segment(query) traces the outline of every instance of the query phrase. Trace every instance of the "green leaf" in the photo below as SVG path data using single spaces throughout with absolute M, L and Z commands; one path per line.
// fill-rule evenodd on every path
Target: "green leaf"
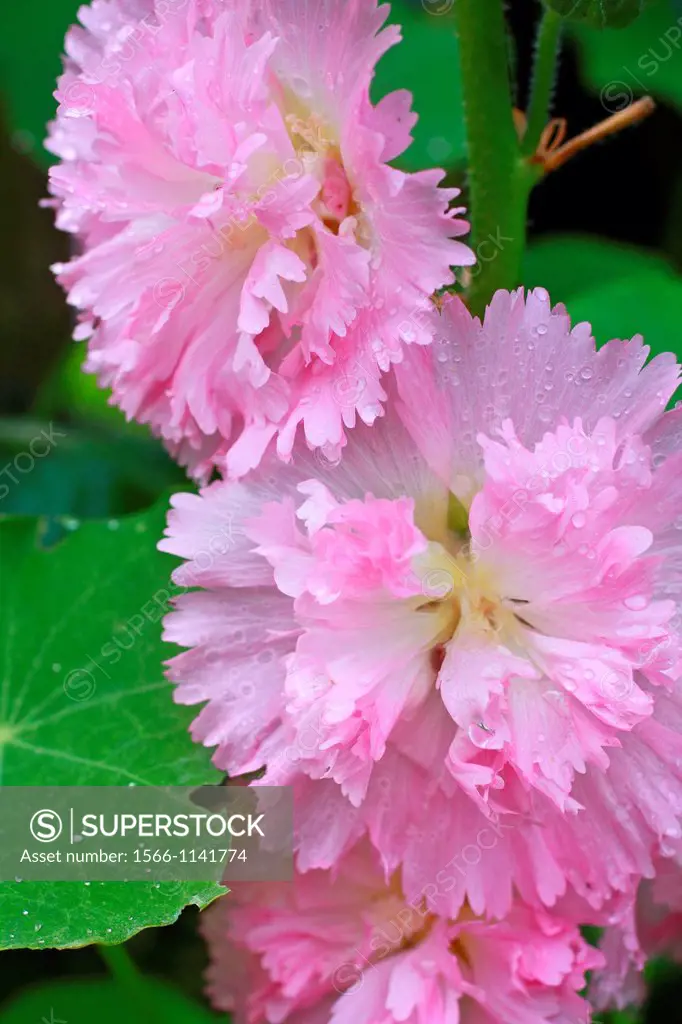
M 126 435 L 150 438 L 149 426 L 126 419 L 125 415 L 111 400 L 111 390 L 100 385 L 95 374 L 83 370 L 86 354 L 86 346 L 82 343 L 70 343 L 59 362 L 40 389 L 32 406 L 32 411 L 35 415 L 52 419 L 61 418 L 68 414 L 69 419 L 87 420 L 99 423 Z
M 413 109 L 420 117 L 413 131 L 414 142 L 396 162 L 398 166 L 411 171 L 435 166 L 452 167 L 465 159 L 465 138 L 459 66 L 459 50 L 452 13 L 452 3 L 446 0 L 411 4 L 405 0 L 392 0 L 389 22 L 402 25 L 403 41 L 389 51 L 380 61 L 372 88 L 372 95 L 375 102 L 390 91 L 407 88 L 413 95 Z
M 567 19 L 586 23 L 596 28 L 622 28 L 628 25 L 639 16 L 649 0 L 544 0 L 545 5 Z
M 186 729 L 193 712 L 173 704 L 170 684 L 163 679 L 162 662 L 169 654 L 160 637 L 160 619 L 168 604 L 172 559 L 158 552 L 155 546 L 164 526 L 164 505 L 143 514 L 105 522 L 67 522 L 68 536 L 49 550 L 41 546 L 42 525 L 32 518 L 0 520 L 0 578 L 5 642 L 0 648 L 0 777 L 3 785 L 194 785 L 215 783 L 219 778 L 202 746 L 193 744 Z M 119 943 L 143 928 L 173 922 L 186 904 L 206 905 L 225 889 L 211 883 L 145 883 L 17 882 L 0 884 L 0 948 L 53 946 L 72 947 L 94 942 Z
M 627 339 L 636 334 L 642 334 L 646 343 L 650 346 L 652 356 L 665 352 L 672 352 L 682 360 L 682 339 L 677 321 L 682 304 L 682 279 L 672 280 L 665 275 L 654 271 L 629 276 L 585 291 L 569 300 L 567 305 L 574 322 L 589 321 L 599 345 L 611 338 Z
M 56 80 L 61 71 L 61 55 L 64 49 L 64 37 L 69 26 L 76 21 L 76 14 L 82 0 L 25 0 L 20 3 L 8 3 L 3 6 L 3 23 L 0 35 L 0 82 L 9 106 L 9 116 L 12 127 L 18 132 L 21 146 L 40 162 L 46 164 L 54 159 L 43 147 L 47 123 L 56 114 L 56 102 L 52 95 L 56 86 Z
M 599 95 L 608 114 L 624 109 L 637 95 L 650 94 L 682 107 L 682 8 L 678 6 L 676 14 L 669 0 L 653 0 L 640 18 L 628 28 L 619 32 L 597 33 L 584 26 L 573 26 L 571 32 L 579 47 L 581 77 Z
M 142 433 L 122 434 L 105 424 L 79 425 L 52 420 L 38 421 L 25 418 L 0 419 L 0 514 L 100 517 L 124 513 L 147 507 L 172 488 L 181 490 L 186 484 L 186 477 L 157 440 Z
M 627 338 L 641 333 L 654 354 L 672 351 L 682 360 L 682 340 L 678 323 L 682 300 L 682 279 L 663 258 L 649 252 L 586 236 L 555 236 L 531 245 L 526 257 L 524 283 L 530 287 L 541 285 L 547 289 L 553 302 L 564 302 L 574 323 L 585 320 L 591 323 L 598 344 L 613 338 Z
M 121 1024 L 122 1019 L 133 1024 L 206 1024 L 212 1022 L 230 1020 L 223 1015 L 218 1016 L 187 998 L 179 991 L 152 978 L 142 977 L 138 982 L 155 1014 L 152 1018 L 133 998 L 131 993 L 116 981 L 103 978 L 61 981 L 55 981 L 27 989 L 0 1010 L 0 1024 L 39 1024 L 42 1020 L 48 1024 L 87 1024 L 92 1021 L 101 1024 Z
M 615 242 L 597 236 L 574 234 L 557 234 L 542 237 L 533 241 L 527 249 L 524 262 L 524 284 L 528 287 L 546 287 L 554 301 L 564 301 L 569 296 L 593 287 L 596 281 L 601 285 L 628 275 L 649 271 L 659 272 L 673 279 L 678 278 L 675 269 L 665 258 L 655 252 Z

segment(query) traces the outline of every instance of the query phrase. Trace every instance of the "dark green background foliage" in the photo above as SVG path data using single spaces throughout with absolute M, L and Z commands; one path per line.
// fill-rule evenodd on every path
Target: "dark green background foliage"
M 555 11 L 564 18 L 576 21 L 584 22 L 596 28 L 622 28 L 628 25 L 641 14 L 648 0 L 544 0 L 547 6 Z
M 65 31 L 81 0 L 12 0 L 2 6 L 0 46 L 0 468 L 11 466 L 36 437 L 52 437 L 48 453 L 0 488 L 0 532 L 3 626 L 15 643 L 0 642 L 0 677 L 8 679 L 0 700 L 6 783 L 50 781 L 104 783 L 118 775 L 167 784 L 215 780 L 207 752 L 193 747 L 186 734 L 188 715 L 171 703 L 163 677 L 159 622 L 148 622 L 138 642 L 84 704 L 67 700 L 63 681 L 140 609 L 167 580 L 170 561 L 154 551 L 169 491 L 188 484 L 155 440 L 122 417 L 80 367 L 84 349 L 70 342 L 71 316 L 47 266 L 68 256 L 70 242 L 53 228 L 51 212 L 37 206 L 46 193 L 45 123 L 54 115 L 53 91 Z M 673 0 L 543 0 L 569 20 L 554 107 L 574 135 L 647 93 L 657 98 L 658 110 L 646 123 L 590 150 L 540 185 L 531 202 L 524 284 L 544 286 L 578 320 L 591 320 L 598 342 L 642 332 L 654 352 L 682 349 L 682 2 Z M 213 1019 L 200 994 L 205 954 L 195 928 L 198 910 L 216 895 L 208 886 L 166 893 L 139 886 L 100 886 L 97 894 L 56 885 L 41 893 L 22 882 L 0 887 L 0 1020 L 11 1024 L 137 1020 L 198 1022 Z M 420 118 L 412 149 L 398 161 L 408 171 L 439 164 L 467 196 L 458 49 L 449 4 L 395 0 L 392 17 L 404 25 L 405 43 L 384 58 L 374 84 L 377 96 L 395 87 L 412 89 Z M 511 0 L 509 54 L 518 107 L 525 108 L 534 25 L 542 8 L 540 0 Z M 661 964 L 652 969 L 650 1005 L 639 1016 L 613 1015 L 612 1024 L 677 1021 L 682 992 L 676 971 Z M 147 739 L 122 755 L 117 713 L 138 724 Z M 141 974 L 114 950 L 48 948 L 125 940 Z M 60 722 L 62 748 L 90 766 L 86 773 L 63 757 L 49 727 Z

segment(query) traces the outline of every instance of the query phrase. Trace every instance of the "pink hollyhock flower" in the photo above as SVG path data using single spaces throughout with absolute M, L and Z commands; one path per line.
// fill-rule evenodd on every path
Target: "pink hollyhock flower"
M 585 972 L 603 964 L 599 953 L 583 941 L 575 924 L 517 904 L 503 923 L 484 922 L 466 909 L 455 921 L 436 917 L 424 905 L 407 902 L 396 874 L 387 885 L 371 850 L 365 847 L 351 854 L 336 873 L 316 871 L 297 876 L 294 882 L 242 886 L 214 906 L 203 918 L 211 956 L 208 978 L 211 999 L 219 1009 L 234 1011 L 235 1024 L 449 1024 L 540 1024 L 544 1021 L 587 1024 L 590 1019 L 589 1006 L 577 993 L 584 987 Z
M 166 623 L 166 639 L 189 649 L 169 663 L 180 703 L 208 702 L 192 727 L 195 739 L 217 748 L 215 762 L 234 776 L 268 765 L 263 781 L 297 786 L 299 869 L 330 867 L 367 831 L 390 874 L 401 865 L 407 895 L 426 894 L 441 913 L 456 915 L 466 900 L 476 913 L 505 915 L 515 886 L 532 903 L 551 905 L 571 887 L 596 907 L 651 870 L 659 840 L 682 834 L 682 687 L 679 680 L 680 489 L 682 410 L 663 413 L 679 377 L 673 356 L 659 356 L 648 365 L 641 339 L 608 342 L 598 353 L 585 323 L 571 330 L 567 314 L 540 289 L 529 295 L 497 293 L 482 325 L 455 299 L 435 321 L 436 343 L 412 351 L 397 371 L 400 400 L 373 429 L 357 428 L 336 467 L 301 450 L 285 473 L 273 459 L 245 483 L 216 483 L 198 495 L 176 495 L 162 548 L 187 560 L 174 574 L 177 585 L 202 589 L 181 596 Z
M 379 378 L 402 357 L 404 343 L 430 341 L 423 319 L 433 292 L 455 280 L 449 266 L 474 263 L 472 251 L 454 239 L 469 228 L 448 205 L 458 190 L 439 188 L 440 170 L 407 175 L 387 164 L 408 146 L 414 120 L 407 91 L 394 92 L 373 106 L 368 93 L 376 62 L 401 37 L 397 26 L 382 28 L 389 9 L 373 0 L 328 0 L 311 6 L 307 0 L 96 0 L 78 12 L 82 23 L 67 35 L 67 65 L 56 94 L 61 104 L 47 145 L 62 161 L 50 174 L 59 227 L 76 234 L 82 254 L 55 269 L 73 304 L 83 312 L 76 337 L 90 339 L 86 369 L 96 373 L 127 415 L 149 424 L 198 477 L 225 461 L 236 476 L 255 466 L 275 434 L 280 455 L 288 457 L 300 422 L 309 445 L 338 453 L 357 417 L 369 424 L 380 414 L 385 393 Z

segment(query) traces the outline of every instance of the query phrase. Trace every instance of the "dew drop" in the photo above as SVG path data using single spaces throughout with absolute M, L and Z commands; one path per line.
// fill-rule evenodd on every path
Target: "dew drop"
M 648 599 L 643 595 L 635 595 L 627 598 L 623 602 L 626 608 L 635 611 L 640 611 L 647 607 L 648 603 Z
M 22 915 L 24 916 L 28 916 L 29 912 L 27 909 L 25 909 L 22 911 Z
M 542 323 L 537 326 L 537 334 L 541 337 L 546 335 L 548 331 L 547 324 Z
M 586 515 L 582 512 L 577 512 L 572 516 L 571 520 L 572 524 L 576 529 L 580 529 L 584 527 L 586 523 Z

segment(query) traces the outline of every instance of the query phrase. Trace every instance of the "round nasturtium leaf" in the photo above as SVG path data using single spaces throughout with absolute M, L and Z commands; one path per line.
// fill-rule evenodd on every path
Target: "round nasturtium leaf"
M 43 522 L 33 518 L 0 518 L 0 596 L 4 638 L 0 643 L 0 785 L 5 786 L 188 786 L 216 784 L 220 779 L 207 750 L 192 742 L 187 730 L 193 711 L 174 705 L 170 684 L 164 679 L 163 662 L 173 650 L 161 641 L 161 619 L 173 592 L 168 580 L 175 560 L 155 549 L 165 520 L 165 501 L 142 514 L 103 521 L 65 521 L 65 538 L 47 547 Z M 0 881 L 0 948 L 76 947 L 92 943 L 119 944 L 143 928 L 172 923 L 186 905 L 205 906 L 226 890 L 218 884 L 200 881 L 144 882 L 21 881 Z
M 621 28 L 626 26 L 636 19 L 642 12 L 649 0 L 544 0 L 546 6 L 567 20 L 583 22 L 597 28 Z

